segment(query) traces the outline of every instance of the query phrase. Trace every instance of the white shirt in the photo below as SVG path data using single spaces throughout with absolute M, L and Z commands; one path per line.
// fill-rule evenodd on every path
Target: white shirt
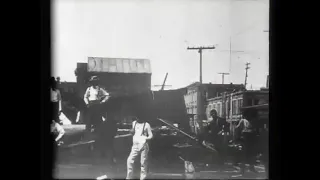
M 243 123 L 243 127 L 242 132 L 250 132 L 251 130 L 251 125 L 249 121 L 245 119 L 241 119 L 239 123 Z
M 95 88 L 92 85 L 91 87 L 87 88 L 86 92 L 84 96 L 85 99 L 88 98 L 90 102 L 91 101 L 100 100 L 104 97 L 107 96 L 109 96 L 109 93 L 108 93 L 103 89 L 99 87 Z
M 134 145 L 135 144 L 144 144 L 146 142 L 147 134 L 148 133 L 147 130 L 149 128 L 151 128 L 149 124 L 150 123 L 145 122 L 145 126 L 144 125 L 144 123 L 137 123 L 137 121 L 134 121 L 132 124 L 134 129 L 135 126 L 133 140 Z M 144 134 L 143 131 L 143 125 L 144 126 Z
M 57 88 L 56 90 L 50 89 L 51 93 L 51 102 L 59 102 L 61 99 L 61 95 L 59 90 Z
M 65 133 L 64 128 L 63 130 L 62 126 L 57 123 L 52 123 L 51 126 L 51 132 L 54 133 L 62 134 Z

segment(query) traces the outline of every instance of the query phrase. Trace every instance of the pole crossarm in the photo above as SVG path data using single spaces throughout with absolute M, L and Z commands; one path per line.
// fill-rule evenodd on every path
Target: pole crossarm
M 222 75 L 222 84 L 224 84 L 224 77 L 225 75 L 229 75 L 231 73 L 217 73 Z
M 211 46 L 210 48 L 210 46 L 206 47 L 201 46 L 199 47 L 189 47 L 186 49 L 190 50 L 194 50 L 207 49 L 215 49 L 215 46 Z
M 246 70 L 245 79 L 245 84 L 244 84 L 246 88 L 247 83 L 248 71 L 248 69 L 250 69 L 249 65 L 251 64 L 248 62 L 244 65 L 246 65 L 245 72 Z
M 153 87 L 162 87 L 163 85 L 153 85 Z M 166 87 L 172 87 L 172 85 L 164 85 L 165 88 Z

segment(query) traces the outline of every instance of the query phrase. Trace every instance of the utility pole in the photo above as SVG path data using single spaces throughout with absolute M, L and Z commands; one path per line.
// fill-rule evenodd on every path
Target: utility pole
M 246 88 L 247 83 L 248 71 L 248 69 L 250 69 L 249 65 L 251 64 L 248 62 L 246 64 L 246 69 L 245 67 L 246 72 L 245 77 L 245 84 L 244 84 Z
M 217 73 L 222 75 L 222 84 L 224 84 L 224 77 L 225 75 L 229 75 L 231 73 Z
M 269 73 L 267 76 L 266 88 L 269 88 Z M 269 33 L 269 30 L 263 30 L 263 32 Z M 269 68 L 268 66 L 268 70 L 269 72 Z
M 211 47 L 188 47 L 187 50 L 198 50 L 198 51 L 200 55 L 200 84 L 202 84 L 202 50 L 207 49 L 215 49 L 215 47 L 213 46 Z
M 231 70 L 232 58 L 232 52 L 245 52 L 243 51 L 233 51 L 232 48 L 231 36 L 230 35 L 229 43 L 230 47 L 229 48 L 229 59 L 230 57 L 229 62 L 229 71 L 231 74 Z

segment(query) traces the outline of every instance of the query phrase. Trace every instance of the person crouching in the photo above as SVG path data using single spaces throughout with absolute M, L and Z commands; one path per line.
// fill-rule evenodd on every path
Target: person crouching
M 127 175 L 126 179 L 132 179 L 133 177 L 133 168 L 134 164 L 137 159 L 138 156 L 141 155 L 141 161 L 140 159 L 141 164 L 140 179 L 142 180 L 146 179 L 147 175 L 148 165 L 148 156 L 149 148 L 148 141 L 150 141 L 153 137 L 152 131 L 149 123 L 142 119 L 138 119 L 132 123 L 132 128 L 131 132 L 133 136 L 133 143 L 132 147 L 131 152 L 127 160 Z
M 52 132 L 54 139 L 55 144 L 59 146 L 64 143 L 61 140 L 65 133 L 65 131 L 61 125 L 57 122 L 54 120 L 52 120 L 51 127 L 51 134 Z

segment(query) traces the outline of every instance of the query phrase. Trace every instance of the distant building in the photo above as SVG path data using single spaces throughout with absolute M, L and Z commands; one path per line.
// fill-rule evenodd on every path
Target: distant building
M 111 96 L 137 94 L 142 94 L 151 90 L 151 68 L 150 61 L 146 59 L 113 58 L 93 57 L 88 57 L 88 63 L 77 63 L 77 67 L 75 71 L 75 74 L 77 78 L 77 90 L 78 97 L 83 98 L 86 90 L 89 85 L 89 80 L 91 76 L 99 76 L 99 83 L 101 87 L 108 91 Z M 109 115 L 114 118 L 119 122 L 129 122 L 132 120 L 132 116 L 135 106 L 126 101 L 114 101 L 113 107 L 108 107 L 114 109 L 114 112 L 110 110 Z
M 206 117 L 204 117 L 205 113 L 205 108 L 207 99 L 208 99 L 220 96 L 222 92 L 231 91 L 238 91 L 244 89 L 244 85 L 240 84 L 204 84 L 200 85 L 200 83 L 196 82 L 186 87 L 187 91 L 185 95 L 185 101 L 188 115 L 189 114 L 197 114 L 200 119 L 206 119 Z
M 217 97 L 213 98 L 207 100 L 206 115 L 209 119 L 211 109 L 217 110 L 219 116 L 224 117 L 230 124 L 230 132 L 234 139 L 235 136 L 235 128 L 236 124 L 242 117 L 241 109 L 248 107 L 256 107 L 262 109 L 258 111 L 258 120 L 263 121 L 268 121 L 269 109 L 268 111 L 269 97 L 269 91 L 265 90 L 261 91 L 262 90 L 252 90 L 248 91 L 241 91 L 233 93 L 229 93 L 222 96 Z
M 77 77 L 77 81 L 79 89 L 79 95 L 83 96 L 88 85 L 88 81 L 91 76 L 95 75 L 99 77 L 100 81 L 100 85 L 105 89 L 111 94 L 127 94 L 141 92 L 151 89 L 151 70 L 150 61 L 146 59 L 114 58 L 88 57 L 88 63 L 78 63 L 77 68 L 75 72 Z
M 265 91 L 257 90 L 251 90 L 249 91 L 241 91 L 225 95 L 225 97 L 221 96 L 213 98 L 207 100 L 207 104 L 206 113 L 207 117 L 209 117 L 209 113 L 212 109 L 216 109 L 218 113 L 219 116 L 223 116 L 224 113 L 228 121 L 235 121 L 239 120 L 241 116 L 241 111 L 239 110 L 243 107 L 267 104 L 269 103 L 269 91 L 263 90 Z M 225 104 L 225 108 L 223 108 L 224 103 Z
M 244 85 L 240 84 L 201 84 L 197 82 L 186 87 L 186 92 L 184 96 L 184 98 L 187 114 L 193 120 L 189 120 L 194 124 L 199 126 L 201 133 L 202 126 L 204 121 L 208 119 L 206 111 L 207 105 L 207 100 L 211 98 L 214 98 L 219 96 L 223 93 L 227 91 L 230 92 L 234 91 L 238 91 L 244 89 Z

